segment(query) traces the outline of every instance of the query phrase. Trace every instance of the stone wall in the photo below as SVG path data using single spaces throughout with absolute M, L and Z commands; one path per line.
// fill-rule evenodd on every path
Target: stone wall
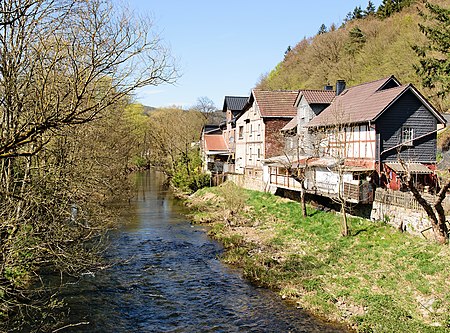
M 430 222 L 425 211 L 420 209 L 416 210 L 380 202 L 374 200 L 371 212 L 371 219 L 374 220 L 383 221 L 396 228 L 417 235 L 423 236 L 427 238 L 433 237 Z
M 239 174 L 228 174 L 227 176 L 227 180 L 229 180 L 233 182 L 237 185 L 244 188 L 252 190 L 263 191 L 268 191 L 267 184 L 261 179 L 263 178 L 256 178 L 245 175 Z

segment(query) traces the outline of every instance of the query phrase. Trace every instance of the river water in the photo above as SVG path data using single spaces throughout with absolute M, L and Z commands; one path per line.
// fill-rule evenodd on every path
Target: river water
M 139 190 L 134 200 L 125 206 L 122 218 L 123 227 L 111 234 L 111 243 L 107 259 L 120 263 L 107 270 L 94 274 L 86 274 L 81 281 L 68 290 L 65 296 L 71 309 L 70 320 L 72 324 L 83 324 L 68 328 L 65 332 L 290 332 L 346 332 L 341 328 L 337 328 L 310 316 L 300 310 L 286 304 L 273 292 L 252 286 L 241 277 L 240 271 L 222 264 L 217 258 L 223 250 L 219 244 L 208 238 L 204 227 L 191 225 L 184 215 L 186 209 L 172 197 L 162 186 L 163 179 L 159 174 L 152 172 L 138 176 Z

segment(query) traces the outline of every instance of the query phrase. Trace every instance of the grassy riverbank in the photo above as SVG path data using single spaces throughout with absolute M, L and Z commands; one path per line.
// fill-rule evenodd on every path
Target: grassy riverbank
M 302 218 L 299 203 L 265 193 L 244 190 L 230 184 L 219 187 L 200 190 L 188 199 L 187 204 L 192 210 L 192 220 L 197 223 L 207 223 L 211 225 L 210 234 L 223 243 L 226 249 L 223 261 L 242 267 L 244 276 L 257 284 L 278 291 L 282 298 L 295 302 L 298 306 L 334 321 L 345 323 L 361 332 L 450 332 L 450 271 L 449 267 L 450 249 L 400 232 L 386 225 L 357 218 L 350 218 L 351 237 L 340 237 L 340 216 L 332 212 L 323 212 L 308 206 L 308 218 Z

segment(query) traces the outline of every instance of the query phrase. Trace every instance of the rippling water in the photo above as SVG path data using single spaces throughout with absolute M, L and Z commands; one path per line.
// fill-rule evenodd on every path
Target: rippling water
M 66 297 L 71 307 L 71 323 L 87 323 L 67 330 L 67 332 L 345 332 L 342 328 L 337 328 L 309 316 L 300 310 L 285 304 L 272 292 L 254 287 L 242 279 L 239 271 L 223 265 L 216 257 L 222 252 L 221 246 L 208 238 L 203 227 L 190 225 L 183 215 L 183 209 L 161 186 L 162 179 L 157 173 L 142 174 L 139 195 L 126 208 L 127 212 L 123 217 L 124 227 L 111 235 L 111 248 L 108 254 L 111 260 L 120 260 L 121 264 L 96 275 L 87 275 L 67 293 Z

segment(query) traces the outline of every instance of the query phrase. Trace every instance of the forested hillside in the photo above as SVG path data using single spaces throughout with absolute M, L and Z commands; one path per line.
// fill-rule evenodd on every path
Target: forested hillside
M 419 66 L 420 58 L 414 47 L 426 45 L 429 41 L 420 28 L 419 24 L 427 26 L 432 25 L 436 26 L 443 23 L 428 19 L 419 13 L 428 14 L 429 10 L 425 6 L 424 1 L 395 1 L 404 4 L 395 10 L 386 11 L 386 4 L 393 2 L 384 0 L 379 9 L 370 8 L 371 2 L 366 10 L 356 7 L 347 17 L 344 23 L 339 27 L 333 25 L 328 28 L 324 25 L 319 28 L 317 35 L 303 39 L 294 47 L 287 50 L 283 61 L 278 64 L 270 73 L 262 77 L 257 87 L 263 89 L 275 90 L 304 89 L 322 89 L 324 85 L 329 84 L 333 85 L 337 79 L 343 79 L 347 82 L 347 86 L 352 86 L 384 77 L 394 75 L 403 83 L 412 83 L 429 98 L 435 106 L 442 112 L 448 112 L 450 105 L 448 98 L 436 96 L 440 87 L 428 88 L 423 85 L 424 74 L 418 74 L 415 67 Z M 448 0 L 433 0 L 432 3 L 448 9 L 449 5 Z M 441 27 L 449 30 L 448 24 Z

